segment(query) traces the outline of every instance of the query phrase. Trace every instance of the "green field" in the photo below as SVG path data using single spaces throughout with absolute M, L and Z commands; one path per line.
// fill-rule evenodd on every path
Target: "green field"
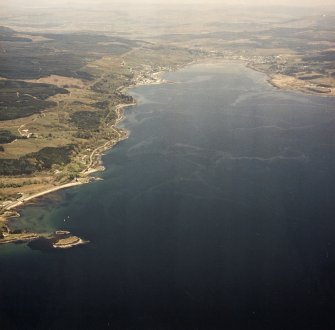
M 55 106 L 56 102 L 46 100 L 51 96 L 58 94 L 68 94 L 67 90 L 53 85 L 47 84 L 27 83 L 27 82 L 11 80 L 0 80 L 0 120 L 9 120 L 29 116 L 35 113 L 38 113 L 42 110 Z

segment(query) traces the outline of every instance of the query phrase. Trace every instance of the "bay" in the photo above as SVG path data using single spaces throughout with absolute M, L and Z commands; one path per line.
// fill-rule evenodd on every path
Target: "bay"
M 37 251 L 23 245 L 0 246 L 0 317 L 4 328 L 35 329 L 293 329 L 334 329 L 333 317 L 335 286 L 335 133 L 335 112 L 332 98 L 280 91 L 268 84 L 265 75 L 235 63 L 194 65 L 164 76 L 170 83 L 133 88 L 130 92 L 138 101 L 138 105 L 127 109 L 123 127 L 130 132 L 129 138 L 121 142 L 102 158 L 107 170 L 99 175 L 105 180 L 53 194 L 23 208 L 17 225 L 39 231 L 64 229 L 91 241 L 88 245 L 66 251 Z

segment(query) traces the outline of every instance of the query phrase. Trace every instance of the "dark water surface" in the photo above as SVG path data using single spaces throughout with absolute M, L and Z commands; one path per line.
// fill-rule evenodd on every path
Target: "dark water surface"
M 92 242 L 88 245 L 70 250 L 42 252 L 23 245 L 0 246 L 0 329 L 301 329 L 335 329 L 335 112 L 333 99 L 279 91 L 266 83 L 265 76 L 238 65 L 197 65 L 166 76 L 177 83 L 135 88 L 132 92 L 140 101 L 138 106 L 128 109 L 123 126 L 131 132 L 129 139 L 122 142 L 103 158 L 107 170 L 101 175 L 105 180 L 57 193 L 23 209 L 20 224 L 38 230 L 66 229 Z

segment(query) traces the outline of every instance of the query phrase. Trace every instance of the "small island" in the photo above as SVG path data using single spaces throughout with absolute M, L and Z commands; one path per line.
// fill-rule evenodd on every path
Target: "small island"
M 89 243 L 87 242 L 89 241 L 85 241 L 80 238 L 76 236 L 69 236 L 69 237 L 61 239 L 60 239 L 56 242 L 53 245 L 54 248 L 62 249 L 66 249 L 74 247 L 80 245 Z
M 23 243 L 27 243 L 31 246 L 41 250 L 53 248 L 60 249 L 67 249 L 81 245 L 89 243 L 89 241 L 81 238 L 77 236 L 71 234 L 71 232 L 66 230 L 58 230 L 53 233 L 36 233 L 19 230 L 11 230 L 6 224 L 1 227 L 0 241 L 0 245 L 2 244 L 17 243 L 15 244 Z

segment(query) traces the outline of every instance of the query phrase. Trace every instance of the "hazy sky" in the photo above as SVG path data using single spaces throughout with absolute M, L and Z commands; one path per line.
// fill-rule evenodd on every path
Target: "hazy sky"
M 335 0 L 0 0 L 0 24 L 18 31 L 38 32 L 81 31 L 101 31 L 105 33 L 125 33 L 142 37 L 146 32 L 148 35 L 180 32 L 180 25 L 185 33 L 210 31 L 211 25 L 207 22 L 222 22 L 235 24 L 239 20 L 249 22 L 251 18 L 257 22 L 257 16 L 272 22 L 294 17 L 311 16 L 335 12 Z M 296 8 L 286 7 L 287 5 L 306 8 Z M 286 6 L 281 9 L 277 6 Z M 318 10 L 313 6 L 319 6 Z
M 51 1 L 43 0 L 0 0 L 1 7 L 3 8 L 7 7 L 22 6 L 32 7 L 33 6 L 52 7 L 60 5 L 69 6 L 68 7 L 81 5 L 97 7 L 95 6 L 104 4 L 108 6 L 117 3 L 128 3 L 130 2 L 140 4 L 140 3 L 161 4 L 197 4 L 206 5 L 210 3 L 219 4 L 232 5 L 243 4 L 248 6 L 261 5 L 292 6 L 335 6 L 335 0 L 264 0 L 128 0 L 124 1 L 116 0 L 55 0 Z

